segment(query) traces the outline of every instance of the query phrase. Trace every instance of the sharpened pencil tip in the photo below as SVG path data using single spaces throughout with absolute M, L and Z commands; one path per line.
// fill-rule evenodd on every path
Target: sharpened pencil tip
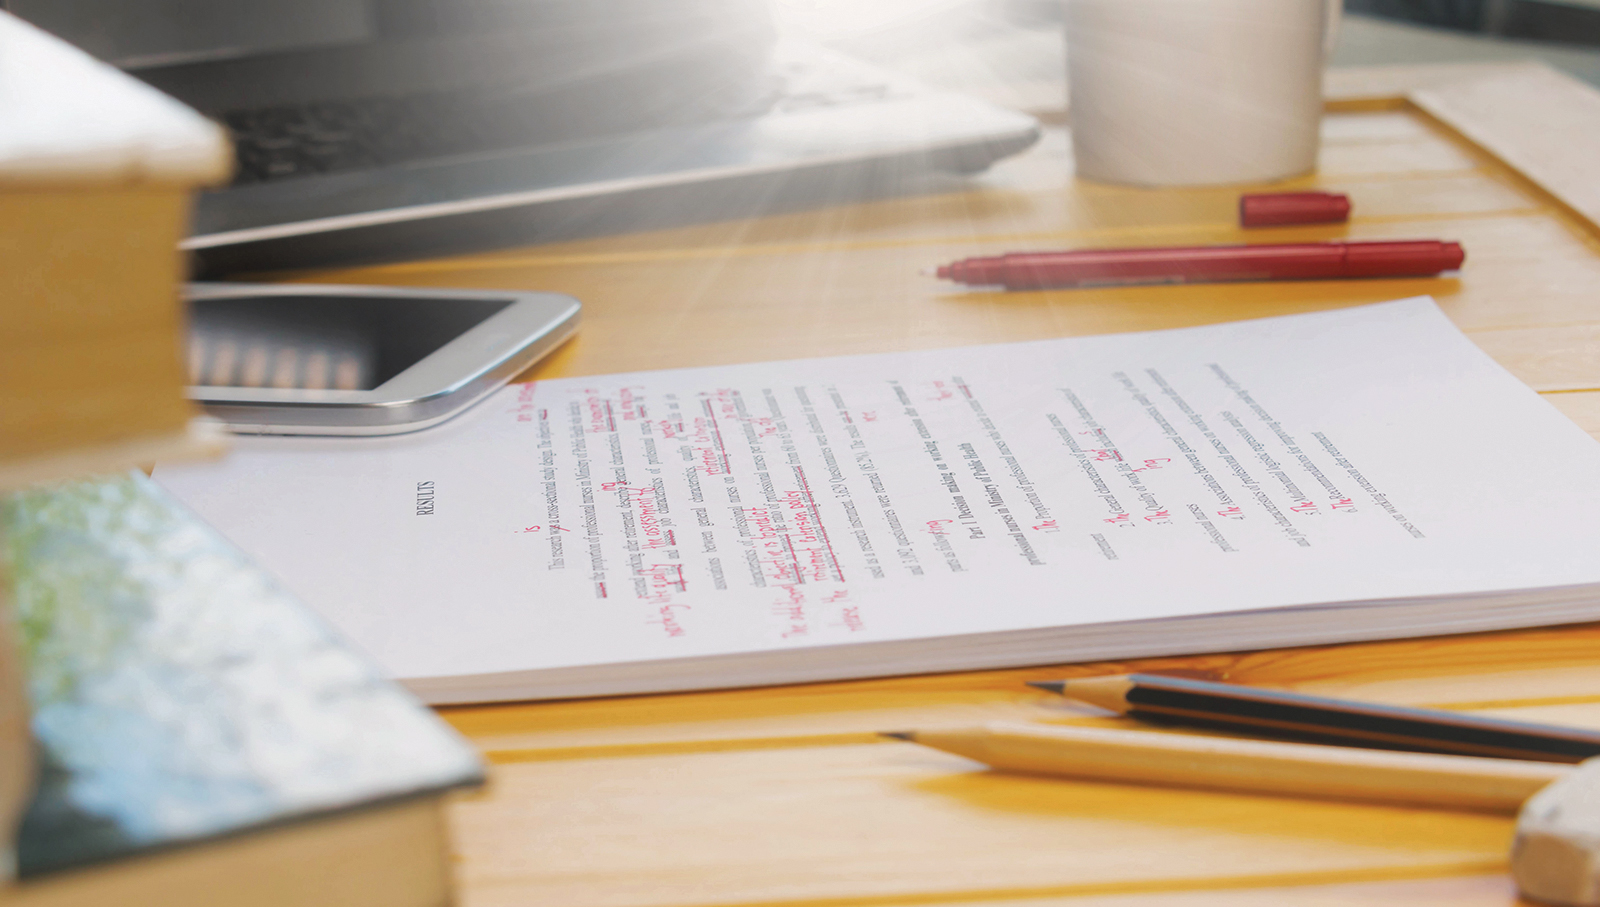
M 908 731 L 897 731 L 895 732 L 878 732 L 878 736 L 882 737 L 914 742 L 916 733 Z
M 1057 693 L 1063 693 L 1065 688 L 1065 681 L 1028 681 L 1027 685 L 1035 688 Z

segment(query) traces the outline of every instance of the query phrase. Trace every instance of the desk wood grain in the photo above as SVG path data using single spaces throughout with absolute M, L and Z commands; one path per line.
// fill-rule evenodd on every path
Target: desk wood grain
M 1504 873 L 1509 819 L 1435 811 L 1007 777 L 950 756 L 873 737 L 875 729 L 966 724 L 992 718 L 1126 727 L 1126 721 L 1025 688 L 1022 681 L 1132 670 L 1195 669 L 1247 683 L 1600 727 L 1600 624 L 1456 637 L 691 694 L 445 709 L 444 715 L 483 748 L 496 768 L 489 789 L 454 806 L 463 900 L 472 907 L 543 903 L 588 907 L 863 907 L 898 904 L 1112 907 L 1403 904 L 1509 905 L 1516 897 Z M 1437 117 L 1390 95 L 1400 83 L 1438 86 L 1463 77 L 1452 70 L 1347 74 L 1345 102 L 1328 113 L 1320 172 L 1273 188 L 1320 187 L 1350 193 L 1356 214 L 1348 225 L 1241 232 L 1234 224 L 1235 189 L 1153 191 L 1074 183 L 1067 134 L 1053 127 L 1036 148 L 951 192 L 454 258 L 305 275 L 319 281 L 554 290 L 579 296 L 587 306 L 582 334 L 526 377 L 535 378 L 1154 329 L 1309 311 L 1430 293 L 1473 340 L 1582 427 L 1600 437 L 1600 239 L 1584 213 Z M 1469 257 L 1459 278 L 1118 288 L 1007 294 L 959 290 L 922 272 L 957 257 L 1029 248 L 1416 237 L 1460 239 Z

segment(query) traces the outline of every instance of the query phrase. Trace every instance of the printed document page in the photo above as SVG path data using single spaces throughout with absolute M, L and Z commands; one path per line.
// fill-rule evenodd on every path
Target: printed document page
M 1319 313 L 1150 333 L 555 380 L 508 387 L 440 428 L 388 439 L 245 438 L 218 463 L 161 467 L 156 478 L 280 578 L 398 678 L 417 679 L 1192 615 L 1250 609 L 1600 582 L 1600 446 L 1478 350 L 1425 298 Z

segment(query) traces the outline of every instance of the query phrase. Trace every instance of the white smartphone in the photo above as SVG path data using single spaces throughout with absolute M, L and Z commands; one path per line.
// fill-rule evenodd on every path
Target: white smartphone
M 532 292 L 424 289 L 332 285 L 197 283 L 187 285 L 189 397 L 240 433 L 339 435 L 385 435 L 417 430 L 442 422 L 505 383 L 574 335 L 581 303 L 565 295 Z

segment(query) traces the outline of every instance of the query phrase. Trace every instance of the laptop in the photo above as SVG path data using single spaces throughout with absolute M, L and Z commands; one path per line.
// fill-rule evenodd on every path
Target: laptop
M 234 138 L 239 166 L 232 184 L 201 196 L 185 247 L 202 276 L 371 262 L 637 230 L 921 190 L 949 184 L 1037 141 L 1040 127 L 1030 116 L 916 82 L 819 47 L 778 38 L 763 0 L 230 0 L 3 0 L 6 9 L 84 48 L 225 124 Z

